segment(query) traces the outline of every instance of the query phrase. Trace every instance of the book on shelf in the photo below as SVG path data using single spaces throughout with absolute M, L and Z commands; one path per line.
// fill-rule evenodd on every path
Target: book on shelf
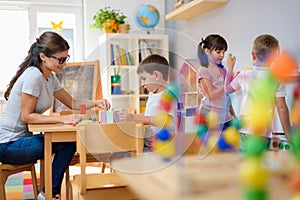
M 133 65 L 131 56 L 129 52 L 125 50 L 126 49 L 121 47 L 117 44 L 111 44 L 111 57 L 112 61 L 111 64 L 114 65 Z
M 124 48 L 120 48 L 121 56 L 121 64 L 124 65 L 128 65 L 126 58 L 125 48 L 124 50 Z
M 140 91 L 139 91 L 141 95 L 145 94 L 149 94 L 148 90 L 145 88 L 143 87 L 145 86 L 140 86 Z
M 113 44 L 110 44 L 111 48 L 111 58 L 112 62 L 111 60 L 111 65 L 116 65 L 115 61 L 115 57 Z
M 127 50 L 126 55 L 126 57 L 128 65 L 133 65 L 132 59 L 130 54 Z
M 152 51 L 150 47 L 149 43 L 146 39 L 142 39 L 140 40 L 139 41 L 139 57 L 140 61 L 141 61 L 148 56 L 152 54 Z
M 112 58 L 114 61 L 114 65 L 121 65 L 120 58 L 120 56 L 117 45 L 113 45 L 113 49 L 112 49 L 114 57 Z

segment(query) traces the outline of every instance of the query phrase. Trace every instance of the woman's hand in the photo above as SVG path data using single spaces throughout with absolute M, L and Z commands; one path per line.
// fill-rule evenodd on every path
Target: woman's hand
M 111 106 L 108 100 L 104 99 L 96 101 L 96 104 L 97 106 L 106 110 L 109 110 Z
M 73 114 L 69 114 L 71 115 L 60 115 L 59 118 L 61 123 L 67 124 L 71 124 L 75 122 L 75 119 Z

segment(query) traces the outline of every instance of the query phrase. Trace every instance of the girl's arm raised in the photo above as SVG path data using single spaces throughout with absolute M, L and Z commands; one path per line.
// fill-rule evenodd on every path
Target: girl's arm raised
M 231 86 L 230 84 L 233 78 L 233 70 L 236 59 L 232 54 L 229 54 L 226 61 L 228 69 L 225 77 L 224 90 L 225 92 L 229 94 L 234 92 L 235 91 Z

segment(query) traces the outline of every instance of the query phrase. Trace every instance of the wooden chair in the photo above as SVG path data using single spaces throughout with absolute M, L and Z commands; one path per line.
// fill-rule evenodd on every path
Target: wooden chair
M 10 175 L 25 171 L 30 171 L 31 173 L 32 182 L 34 194 L 35 199 L 37 199 L 38 193 L 38 189 L 36 173 L 34 163 L 21 165 L 17 165 L 5 164 L 0 162 L 0 186 L 1 184 L 0 193 L 0 198 L 1 200 L 5 200 L 6 199 L 5 188 L 5 184 L 7 180 Z
M 104 189 L 106 190 L 110 188 L 122 188 L 126 187 L 125 183 L 121 180 L 117 174 L 113 173 L 108 173 L 86 174 L 85 170 L 86 166 L 86 153 L 87 151 L 93 154 L 96 153 L 128 152 L 131 152 L 131 156 L 134 156 L 142 152 L 144 141 L 144 128 L 142 124 L 137 124 L 133 122 L 129 122 L 106 124 L 102 124 L 96 123 L 90 122 L 92 123 L 80 124 L 77 127 L 77 149 L 79 153 L 80 159 L 81 175 L 75 175 L 73 180 L 71 180 L 71 192 L 73 185 L 77 185 L 73 187 L 79 187 L 80 194 L 84 194 L 90 189 L 95 189 L 99 190 Z M 70 193 L 71 198 L 72 200 L 72 194 Z
M 89 153 L 87 153 L 86 158 L 86 162 L 88 163 L 92 163 L 99 162 L 101 166 L 100 171 L 102 173 L 104 173 L 105 167 L 106 166 L 105 163 L 107 163 L 109 158 L 110 154 L 93 155 Z M 69 167 L 66 171 L 65 175 L 66 191 L 66 198 L 69 199 L 69 198 L 70 190 L 69 192 L 70 184 L 70 172 Z M 80 163 L 79 160 L 79 155 L 77 151 L 70 162 L 70 166 L 76 165 Z M 60 111 L 60 115 L 66 115 L 75 114 L 79 114 L 79 111 L 73 110 L 62 110 L 64 111 Z M 93 111 L 87 111 L 88 114 L 94 114 L 95 110 L 91 110 Z

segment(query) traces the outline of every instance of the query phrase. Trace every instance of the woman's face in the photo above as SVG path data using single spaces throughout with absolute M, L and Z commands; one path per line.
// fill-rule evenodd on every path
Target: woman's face
M 225 50 L 214 50 L 216 49 L 209 51 L 208 56 L 209 62 L 213 63 L 213 64 L 217 65 L 221 64 L 223 59 L 225 55 Z
M 44 62 L 45 60 L 46 65 L 45 65 L 47 69 L 56 73 L 60 73 L 65 65 L 69 57 L 68 52 L 68 50 L 64 50 L 66 51 L 59 52 L 54 54 L 50 56 L 45 56 Z

